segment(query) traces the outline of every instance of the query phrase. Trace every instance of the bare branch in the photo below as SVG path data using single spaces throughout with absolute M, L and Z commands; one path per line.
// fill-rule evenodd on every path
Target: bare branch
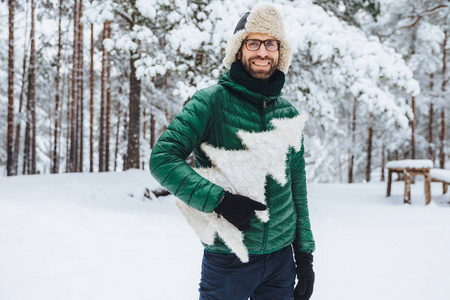
M 414 27 L 422 18 L 422 16 L 418 16 L 415 21 L 414 20 L 411 24 L 402 26 L 394 30 L 394 32 L 398 30 Z
M 135 24 L 131 17 L 120 11 L 116 11 L 116 13 L 122 17 L 132 28 Z
M 447 5 L 438 5 L 438 6 L 426 10 L 422 12 L 407 16 L 405 17 L 414 18 L 416 19 L 414 21 L 407 25 L 401 26 L 392 30 L 390 33 L 386 34 L 378 34 L 378 36 L 383 37 L 388 37 L 394 34 L 396 31 L 404 29 L 411 28 L 418 24 L 421 19 L 426 16 L 432 15 L 438 12 L 440 9 L 450 7 Z
M 443 8 L 447 8 L 449 6 L 447 5 L 440 5 L 436 7 L 425 11 L 424 14 L 425 16 L 428 12 L 429 14 L 433 13 L 439 9 Z

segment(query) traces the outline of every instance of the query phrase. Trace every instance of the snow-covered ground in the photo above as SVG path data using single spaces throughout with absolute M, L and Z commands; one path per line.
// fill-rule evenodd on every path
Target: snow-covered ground
M 45 175 L 7 178 L 0 176 L 0 300 L 103 299 L 153 299 L 157 300 L 184 299 L 198 299 L 197 291 L 202 253 L 202 246 L 174 205 L 174 198 L 170 196 L 152 200 L 143 197 L 145 187 L 152 189 L 158 186 L 148 172 L 133 170 L 120 173 Z M 402 182 L 393 182 L 392 197 L 385 198 L 386 183 L 356 184 L 309 184 L 309 195 L 312 224 L 317 244 L 315 255 L 316 284 L 313 299 L 360 300 L 380 299 L 387 300 L 445 300 L 450 298 L 450 217 L 449 195 L 442 195 L 442 184 L 432 183 L 432 203 L 425 207 L 423 184 L 419 179 L 412 189 L 412 205 L 402 205 Z

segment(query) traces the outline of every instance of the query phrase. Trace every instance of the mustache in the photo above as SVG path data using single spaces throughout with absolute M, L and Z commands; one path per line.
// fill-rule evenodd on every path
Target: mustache
M 252 57 L 248 59 L 248 63 L 252 63 L 253 61 L 257 60 L 268 61 L 272 66 L 274 63 L 274 62 L 273 58 L 267 57 L 255 56 L 257 57 Z
M 264 58 L 260 56 L 254 56 L 256 57 L 251 57 L 247 60 L 250 62 L 255 61 L 253 60 L 258 60 L 269 61 L 271 63 L 275 62 L 274 61 L 274 59 L 269 57 L 264 57 Z

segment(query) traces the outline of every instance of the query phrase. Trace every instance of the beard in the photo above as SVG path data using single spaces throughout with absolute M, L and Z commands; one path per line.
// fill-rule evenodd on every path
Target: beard
M 249 75 L 256 79 L 265 80 L 269 79 L 273 74 L 276 70 L 278 66 L 278 58 L 276 61 L 272 58 L 268 57 L 264 58 L 262 58 L 259 56 L 255 56 L 251 57 L 242 57 L 241 62 L 244 69 Z M 257 68 L 253 68 L 254 66 L 252 61 L 257 60 L 268 61 L 269 63 L 270 68 L 266 70 L 262 70 Z

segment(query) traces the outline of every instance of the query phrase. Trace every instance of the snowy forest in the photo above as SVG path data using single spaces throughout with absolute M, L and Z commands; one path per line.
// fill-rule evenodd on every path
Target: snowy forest
M 127 170 L 131 168 L 146 169 L 151 149 L 163 131 L 195 91 L 216 83 L 225 68 L 222 64 L 226 45 L 239 18 L 257 2 L 248 0 L 72 0 L 0 0 L 0 171 L 2 176 L 75 172 L 99 172 Z M 273 2 L 283 14 L 289 40 L 294 48 L 292 63 L 287 75 L 283 95 L 301 112 L 310 115 L 304 134 L 308 178 L 312 182 L 370 182 L 375 175 L 383 180 L 385 165 L 391 159 L 431 159 L 436 168 L 450 167 L 449 125 L 450 105 L 450 72 L 448 67 L 450 50 L 450 1 L 389 0 L 306 0 L 298 1 L 278 0 Z

